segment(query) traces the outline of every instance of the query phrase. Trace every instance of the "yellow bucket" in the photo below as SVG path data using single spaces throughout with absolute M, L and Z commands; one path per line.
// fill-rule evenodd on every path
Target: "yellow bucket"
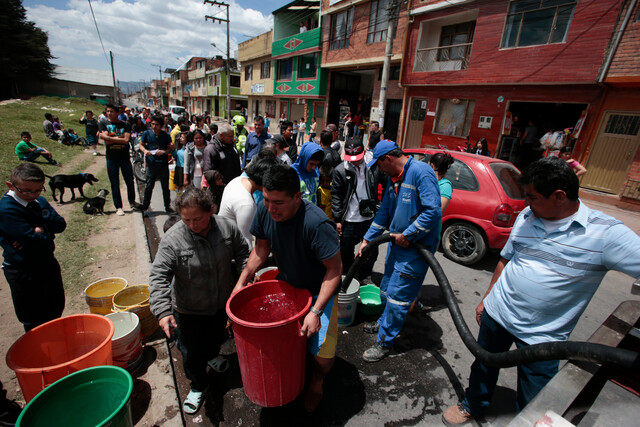
M 122 290 L 113 296 L 113 312 L 127 311 L 133 313 L 139 317 L 142 334 L 144 339 L 146 339 L 155 333 L 159 326 L 158 321 L 154 315 L 150 312 L 149 297 L 149 286 L 145 284 L 133 285 Z
M 175 164 L 170 164 L 169 167 L 170 176 L 169 179 L 169 187 L 170 191 L 174 191 L 176 190 L 174 181 L 175 173 L 175 168 L 176 168 Z
M 91 313 L 104 315 L 112 313 L 113 303 L 113 296 L 127 287 L 128 283 L 127 279 L 116 277 L 112 277 L 99 280 L 90 284 L 84 291 L 86 301 L 89 306 Z

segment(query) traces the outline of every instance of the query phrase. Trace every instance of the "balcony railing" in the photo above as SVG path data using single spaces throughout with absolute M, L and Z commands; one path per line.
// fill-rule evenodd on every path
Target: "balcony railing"
M 456 71 L 468 68 L 472 43 L 461 44 L 446 46 L 442 46 L 431 48 L 424 48 L 418 49 L 415 57 L 414 72 L 421 72 L 444 71 Z

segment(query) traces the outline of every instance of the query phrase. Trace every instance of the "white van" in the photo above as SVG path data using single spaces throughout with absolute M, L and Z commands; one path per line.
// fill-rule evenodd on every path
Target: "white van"
M 174 106 L 169 106 L 169 112 L 174 121 L 177 122 L 178 118 L 183 116 L 183 115 L 186 111 L 185 107 L 181 106 L 173 105 Z

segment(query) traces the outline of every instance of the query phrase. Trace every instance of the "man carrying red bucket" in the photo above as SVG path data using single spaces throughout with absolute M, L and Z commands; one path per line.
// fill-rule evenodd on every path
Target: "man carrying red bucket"
M 266 260 L 270 253 L 274 255 L 279 271 L 277 279 L 282 280 L 297 288 L 309 290 L 313 296 L 313 304 L 310 311 L 304 318 L 300 333 L 308 339 L 307 347 L 314 357 L 314 367 L 304 400 L 304 408 L 311 413 L 317 408 L 322 398 L 324 378 L 333 366 L 336 352 L 338 323 L 336 295 L 339 287 L 342 268 L 338 237 L 333 222 L 315 205 L 301 198 L 299 177 L 294 169 L 285 165 L 275 165 L 263 179 L 264 204 L 259 205 L 251 227 L 251 233 L 258 239 L 233 292 L 238 291 L 249 283 Z

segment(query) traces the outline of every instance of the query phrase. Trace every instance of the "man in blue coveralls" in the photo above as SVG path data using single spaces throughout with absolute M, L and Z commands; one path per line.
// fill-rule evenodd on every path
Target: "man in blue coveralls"
M 410 242 L 419 242 L 432 252 L 436 250 L 439 239 L 438 228 L 441 220 L 440 193 L 437 179 L 433 170 L 428 164 L 404 155 L 401 149 L 393 141 L 385 140 L 379 142 L 373 150 L 373 159 L 366 165 L 370 168 L 377 164 L 379 169 L 390 177 L 383 196 L 382 204 L 361 244 L 358 255 L 361 256 L 363 250 L 369 242 L 380 235 L 388 228 L 392 239 L 387 254 L 384 274 L 380 286 L 381 298 L 384 310 L 377 322 L 367 322 L 364 326 L 365 332 L 378 334 L 377 343 L 363 353 L 363 359 L 368 362 L 376 362 L 386 357 L 390 352 L 394 340 L 401 330 L 407 314 L 421 287 L 428 269 L 428 263 L 415 250 L 409 247 Z

